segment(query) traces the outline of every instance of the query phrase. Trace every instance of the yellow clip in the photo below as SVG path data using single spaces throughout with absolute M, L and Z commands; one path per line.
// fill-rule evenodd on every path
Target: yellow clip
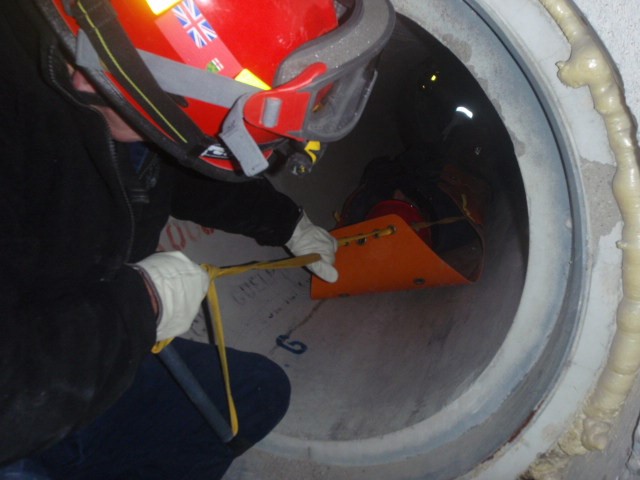
M 159 15 L 163 13 L 176 5 L 182 1 L 180 0 L 147 0 L 147 3 L 152 11 L 155 15 Z
M 305 151 L 309 156 L 314 164 L 317 160 L 317 153 L 321 151 L 322 147 L 321 142 L 317 141 L 308 141 L 304 148 Z

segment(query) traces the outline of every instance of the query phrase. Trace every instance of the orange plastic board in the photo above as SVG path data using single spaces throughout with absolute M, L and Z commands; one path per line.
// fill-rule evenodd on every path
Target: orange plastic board
M 311 285 L 311 297 L 315 299 L 328 298 L 391 291 L 409 290 L 454 285 L 466 285 L 473 283 L 455 270 L 443 260 L 397 215 L 387 215 L 334 230 L 330 233 L 338 240 L 393 227 L 395 232 L 389 235 L 377 237 L 370 237 L 363 241 L 354 241 L 338 248 L 335 265 L 339 273 L 339 280 L 333 284 L 324 281 L 314 276 Z

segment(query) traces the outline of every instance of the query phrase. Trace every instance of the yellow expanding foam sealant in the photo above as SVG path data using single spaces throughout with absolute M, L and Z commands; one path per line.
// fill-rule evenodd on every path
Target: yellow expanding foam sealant
M 570 427 L 555 446 L 530 466 L 529 473 L 533 478 L 540 480 L 556 480 L 562 478 L 562 471 L 569 463 L 572 457 L 595 450 L 603 450 L 609 441 L 611 426 L 626 401 L 640 368 L 640 176 L 638 170 L 638 147 L 631 114 L 625 102 L 624 95 L 616 68 L 608 54 L 594 38 L 593 32 L 570 3 L 565 0 L 539 0 L 558 24 L 571 45 L 571 54 L 569 60 L 557 62 L 560 80 L 572 88 L 589 87 L 595 107 L 605 122 L 610 146 L 616 158 L 617 168 L 613 183 L 613 190 L 624 221 L 622 239 L 617 243 L 623 254 L 623 270 L 622 274 L 623 294 L 617 313 L 617 328 L 606 364 L 594 390 Z

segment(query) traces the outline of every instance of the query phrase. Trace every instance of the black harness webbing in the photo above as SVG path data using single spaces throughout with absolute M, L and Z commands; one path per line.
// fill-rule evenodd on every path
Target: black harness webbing
M 181 144 L 194 155 L 198 156 L 215 141 L 207 137 L 200 129 L 181 109 L 175 102 L 159 85 L 148 69 L 117 19 L 117 14 L 109 2 L 104 0 L 79 0 L 72 8 L 74 16 L 98 53 L 102 61 L 113 76 L 127 92 L 143 109 L 160 128 L 177 143 Z

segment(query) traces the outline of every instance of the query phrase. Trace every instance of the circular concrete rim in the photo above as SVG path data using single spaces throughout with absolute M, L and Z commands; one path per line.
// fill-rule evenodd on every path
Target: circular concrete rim
M 557 170 L 561 162 L 552 162 L 532 173 L 523 168 L 529 194 L 554 167 L 555 178 L 563 179 L 547 194 L 531 196 L 532 224 L 538 226 L 532 238 L 531 271 L 527 283 L 540 286 L 549 275 L 561 281 L 562 291 L 546 305 L 548 309 L 542 319 L 551 322 L 544 328 L 531 331 L 527 315 L 539 307 L 536 293 L 530 299 L 525 298 L 506 342 L 518 343 L 518 348 L 504 347 L 474 385 L 447 408 L 435 416 L 407 429 L 358 442 L 326 442 L 302 441 L 273 434 L 261 445 L 264 450 L 288 457 L 309 458 L 322 463 L 338 465 L 378 465 L 420 455 L 453 441 L 469 429 L 493 414 L 529 370 L 527 366 L 535 364 L 545 351 L 539 342 L 541 329 L 547 336 L 569 298 L 570 309 L 577 309 L 577 299 L 586 296 L 588 286 L 583 274 L 588 274 L 586 235 L 581 219 L 585 218 L 585 207 L 580 200 L 578 173 L 569 168 L 566 174 Z M 544 72 L 539 64 L 526 73 L 544 100 L 546 113 L 551 114 L 562 154 L 574 159 L 580 157 L 566 123 L 567 112 L 579 114 L 575 107 L 576 98 L 565 98 L 566 92 L 556 79 L 554 61 L 568 56 L 568 46 L 537 1 L 517 0 L 505 6 L 498 1 L 473 2 L 473 7 L 480 11 L 493 29 L 501 34 L 499 41 L 510 43 L 511 53 L 523 68 L 535 57 L 547 59 Z M 535 51 L 527 50 L 516 22 L 517 18 L 536 19 L 556 42 L 551 51 L 539 48 Z M 566 229 L 560 240 L 562 246 L 556 250 L 556 261 L 539 262 L 540 255 L 548 256 L 544 236 L 554 233 L 544 229 L 545 225 L 552 225 L 552 230 L 563 224 Z M 427 8 L 424 2 L 398 0 L 394 3 L 399 12 L 421 23 L 414 15 L 417 10 Z M 564 397 L 564 414 L 571 415 L 586 393 L 584 387 L 572 385 L 575 394 Z M 560 350 L 555 352 L 556 359 L 565 354 L 572 336 L 577 331 L 572 327 L 557 333 L 564 335 Z M 539 217 L 536 212 L 545 210 L 550 204 L 535 204 L 540 197 L 551 203 L 556 214 L 554 221 Z M 600 361 L 593 361 L 590 366 L 581 362 L 582 374 L 596 372 Z M 578 93 L 580 109 L 590 112 L 589 102 Z M 533 448 L 538 452 L 545 450 L 552 441 L 547 439 Z M 536 152 L 549 161 L 560 152 Z M 582 313 L 574 311 L 575 318 L 581 318 L 590 307 L 584 302 Z M 606 337 L 608 332 L 606 323 L 595 330 Z M 565 380 L 572 375 L 567 371 L 553 373 L 554 378 L 561 374 Z M 503 365 L 518 373 L 508 378 Z M 522 349 L 520 343 L 523 338 L 529 340 L 528 348 Z M 562 196 L 568 192 L 572 193 L 572 202 Z M 599 139 L 606 138 L 606 131 L 598 132 Z M 461 56 L 465 53 L 455 51 L 455 46 L 449 47 Z M 447 34 L 440 32 L 441 39 Z

